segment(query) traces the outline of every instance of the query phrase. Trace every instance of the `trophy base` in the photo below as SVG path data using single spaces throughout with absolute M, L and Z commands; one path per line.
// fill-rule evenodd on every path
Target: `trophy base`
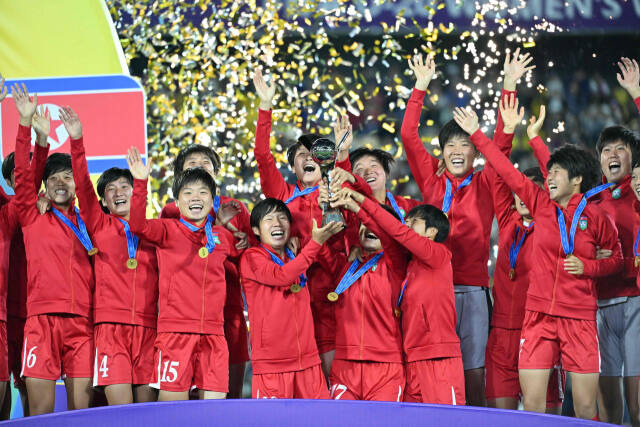
M 346 224 L 345 219 L 339 209 L 332 209 L 330 208 L 325 211 L 322 218 L 322 222 L 321 226 L 323 227 L 327 224 L 331 222 L 335 222 L 342 223 L 344 227 Z

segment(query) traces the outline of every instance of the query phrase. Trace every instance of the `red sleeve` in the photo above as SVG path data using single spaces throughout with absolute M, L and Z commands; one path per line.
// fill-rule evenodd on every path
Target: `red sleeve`
M 49 152 L 49 143 L 46 147 L 42 147 L 36 143 L 34 156 L 31 162 L 31 166 L 33 173 L 34 184 L 37 192 L 42 185 L 42 181 L 45 167 Z
M 163 222 L 171 220 L 157 219 L 146 219 L 147 185 L 147 180 L 142 180 L 134 179 L 133 193 L 131 199 L 130 221 L 129 222 L 131 232 L 144 238 L 154 244 L 161 245 L 168 239 L 166 226 Z
M 634 98 L 634 102 L 640 114 L 640 97 L 639 97 L 635 99 Z
M 276 287 L 288 287 L 299 281 L 299 276 L 305 272 L 313 262 L 323 246 L 317 244 L 314 240 L 310 240 L 302 249 L 298 255 L 281 267 L 271 260 L 269 255 L 256 249 L 248 251 L 243 255 L 240 265 L 240 270 L 242 279 L 252 280 L 264 285 Z
M 35 202 L 36 194 L 36 189 L 34 185 L 33 172 L 29 166 L 29 156 L 31 140 L 31 128 L 19 125 L 15 151 L 15 170 L 14 170 L 16 185 L 16 195 L 14 196 L 16 200 L 16 206 L 19 212 L 21 212 L 20 218 L 20 222 L 23 227 L 29 225 L 37 218 L 38 214 Z
M 9 197 L 1 186 L 0 188 L 0 206 L 2 206 L 9 202 L 10 200 L 10 195 Z
M 89 172 L 82 137 L 76 140 L 71 139 L 71 148 L 72 168 L 76 189 L 76 193 L 81 211 L 81 215 L 85 223 L 90 234 L 92 234 L 102 228 L 103 220 L 106 215 L 102 209 L 92 183 Z
M 498 224 L 499 230 L 502 230 L 510 222 L 513 211 L 512 207 L 514 204 L 514 198 L 511 190 L 502 178 L 498 176 L 494 181 L 492 195 L 494 210 Z
M 177 219 L 180 217 L 180 213 L 178 208 L 175 202 L 173 202 L 166 204 L 162 209 L 160 214 L 160 218 L 165 219 Z
M 451 261 L 451 252 L 442 244 L 436 243 L 426 237 L 421 236 L 405 225 L 401 223 L 389 213 L 373 201 L 366 199 L 362 204 L 362 208 L 366 211 L 369 217 L 374 221 L 394 240 L 403 246 L 407 249 L 422 262 L 426 265 L 436 267 Z
M 548 174 L 547 165 L 550 158 L 550 153 L 548 148 L 541 138 L 537 136 L 528 142 L 532 149 L 542 173 L 544 179 L 546 180 Z
M 596 240 L 601 248 L 612 250 L 612 255 L 608 258 L 597 260 L 591 259 L 581 260 L 584 265 L 584 275 L 590 277 L 601 277 L 611 275 L 620 272 L 624 267 L 624 262 L 620 243 L 616 226 L 610 216 L 603 211 L 600 211 L 598 226 L 596 233 Z
M 345 185 L 369 198 L 373 198 L 373 194 L 370 186 L 366 182 L 363 178 L 357 175 L 353 174 L 356 180 L 355 184 L 347 184 Z
M 339 168 L 343 169 L 348 172 L 352 173 L 352 167 L 349 159 L 347 156 L 347 159 L 343 161 L 340 161 L 336 162 L 336 167 Z
M 401 138 L 403 146 L 405 150 L 410 169 L 417 183 L 422 194 L 428 193 L 429 189 L 425 187 L 425 180 L 432 176 L 437 172 L 438 166 L 438 160 L 429 154 L 425 148 L 420 138 L 418 129 L 424 98 L 426 91 L 422 91 L 414 88 L 407 104 L 401 128 Z
M 550 205 L 551 203 L 548 194 L 516 169 L 506 156 L 484 134 L 479 128 L 470 138 L 472 142 L 484 156 L 491 166 L 509 187 L 512 191 L 516 193 L 529 209 L 534 217 L 538 209 L 544 204 Z
M 361 208 L 357 215 L 361 222 L 378 237 L 381 242 L 383 250 L 393 266 L 394 266 L 394 270 L 403 270 L 406 268 L 407 258 L 404 248 L 389 235 L 387 230 L 382 228 L 368 213 L 365 209 Z M 365 199 L 364 203 L 368 202 L 373 203 L 378 203 L 369 199 Z M 401 224 L 398 220 L 394 218 L 395 221 Z
M 261 188 L 266 197 L 276 198 L 282 200 L 289 198 L 290 190 L 288 185 L 285 181 L 277 167 L 274 159 L 270 150 L 270 137 L 272 122 L 272 110 L 267 111 L 259 109 L 256 131 L 254 153 L 260 177 Z

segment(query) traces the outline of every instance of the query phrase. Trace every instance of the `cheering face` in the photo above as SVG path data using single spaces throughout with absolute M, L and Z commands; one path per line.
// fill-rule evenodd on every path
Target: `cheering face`
M 296 152 L 294 159 L 294 172 L 298 180 L 306 186 L 311 186 L 318 182 L 321 178 L 321 173 L 319 165 L 314 161 L 309 150 L 305 146 L 301 145 Z
M 185 159 L 183 169 L 185 170 L 199 167 L 205 169 L 215 180 L 216 176 L 214 165 L 209 157 L 202 153 L 194 152 L 196 153 L 189 154 Z
M 130 201 L 133 189 L 129 181 L 125 177 L 121 177 L 116 180 L 110 182 L 106 185 L 103 198 L 102 203 L 112 214 L 119 216 L 128 216 L 130 212 Z
M 640 201 L 640 166 L 635 168 L 632 171 L 631 188 L 632 188 L 637 199 Z
M 548 170 L 547 182 L 547 186 L 549 190 L 549 195 L 551 199 L 557 203 L 561 203 L 568 200 L 572 195 L 580 192 L 580 184 L 582 180 L 582 176 L 569 179 L 568 175 L 568 171 L 557 164 L 555 164 Z
M 259 228 L 255 227 L 252 228 L 254 232 L 261 242 L 269 245 L 276 250 L 284 250 L 290 235 L 290 223 L 287 215 L 283 212 L 273 211 L 264 216 L 260 221 Z
M 181 189 L 176 202 L 182 216 L 194 223 L 198 224 L 205 220 L 213 205 L 213 197 L 211 191 L 207 185 L 200 181 L 196 181 L 187 184 Z
M 365 155 L 358 159 L 353 166 L 353 173 L 364 179 L 370 187 L 373 193 L 385 189 L 387 176 L 382 165 L 376 157 L 369 155 Z
M 474 146 L 467 137 L 452 137 L 444 144 L 443 151 L 443 158 L 447 169 L 454 177 L 463 177 L 473 166 L 474 161 L 477 156 L 477 152 Z
M 618 140 L 607 144 L 602 149 L 600 157 L 600 161 L 603 173 L 609 183 L 618 183 L 631 172 L 631 153 L 630 148 L 621 141 Z
M 359 236 L 361 245 L 363 250 L 367 252 L 372 253 L 382 250 L 382 246 L 380 241 L 377 236 L 361 224 L 359 230 Z
M 48 198 L 56 205 L 64 207 L 70 203 L 75 197 L 75 184 L 72 171 L 70 169 L 66 170 L 63 170 L 50 175 L 47 179 L 45 183 Z

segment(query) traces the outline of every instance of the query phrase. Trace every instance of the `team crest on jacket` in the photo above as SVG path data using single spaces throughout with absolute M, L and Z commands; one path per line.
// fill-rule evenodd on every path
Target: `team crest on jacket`
M 404 209 L 400 208 L 400 213 L 402 218 L 405 218 L 406 216 L 406 211 Z
M 215 244 L 221 244 L 221 242 L 219 238 L 218 233 L 213 233 L 213 240 Z
M 619 188 L 617 188 L 612 191 L 612 198 L 615 199 L 619 199 L 621 196 L 621 189 Z
M 581 217 L 580 218 L 578 225 L 580 229 L 581 230 L 583 231 L 587 229 L 588 223 L 587 217 L 583 217 L 585 216 Z

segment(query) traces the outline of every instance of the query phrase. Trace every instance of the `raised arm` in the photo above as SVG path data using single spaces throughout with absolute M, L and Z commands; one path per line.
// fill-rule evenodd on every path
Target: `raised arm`
M 90 177 L 83 142 L 82 125 L 78 115 L 69 107 L 60 109 L 60 117 L 71 139 L 71 146 L 72 168 L 76 188 L 76 192 L 81 210 L 81 214 L 85 222 L 88 231 L 91 235 L 101 228 L 105 214 L 101 207 Z
M 133 147 L 128 151 L 127 162 L 130 170 L 134 179 L 133 193 L 131 199 L 130 218 L 129 223 L 131 232 L 157 245 L 161 245 L 169 239 L 164 222 L 169 220 L 156 219 L 146 220 L 147 188 L 147 182 L 150 170 L 150 159 L 147 165 L 144 164 L 137 148 Z
M 365 199 L 361 206 L 367 217 L 365 223 L 376 222 L 380 228 L 385 230 L 388 235 L 398 243 L 403 246 L 422 262 L 429 266 L 436 267 L 451 261 L 451 252 L 442 244 L 436 243 L 426 237 L 420 235 L 407 226 L 401 223 L 388 212 L 373 201 Z
M 36 194 L 32 172 L 29 166 L 29 159 L 31 136 L 31 125 L 33 116 L 36 112 L 37 100 L 37 94 L 30 98 L 27 88 L 23 83 L 21 88 L 16 83 L 11 89 L 13 98 L 20 116 L 18 132 L 15 150 L 15 168 L 14 172 L 15 176 L 16 206 L 20 214 L 20 222 L 22 226 L 28 225 L 34 221 L 38 215 L 35 204 Z
M 419 134 L 419 123 L 425 95 L 428 86 L 435 73 L 435 64 L 433 56 L 429 56 L 424 63 L 421 55 L 415 55 L 412 62 L 411 58 L 408 63 L 409 68 L 413 71 L 416 79 L 416 83 L 407 104 L 401 128 L 401 139 L 411 171 L 423 194 L 429 189 L 425 187 L 425 180 L 434 175 L 438 169 L 438 159 L 432 156 L 425 148 Z
M 33 173 L 34 184 L 37 192 L 42 185 L 42 179 L 49 151 L 48 137 L 50 129 L 50 113 L 41 106 L 36 112 L 32 119 L 32 125 L 37 134 L 34 155 L 31 161 L 31 169 Z
M 257 164 L 260 177 L 261 188 L 266 197 L 270 197 L 284 200 L 289 197 L 290 190 L 276 164 L 270 149 L 270 138 L 272 123 L 272 112 L 271 108 L 276 88 L 275 81 L 268 85 L 265 81 L 260 70 L 257 70 L 253 79 L 257 94 L 260 100 L 256 130 L 255 141 L 254 154 Z
M 545 118 L 546 110 L 545 105 L 540 105 L 540 112 L 538 118 L 534 116 L 531 117 L 527 129 L 527 134 L 529 138 L 529 144 L 531 147 L 535 156 L 544 178 L 546 180 L 548 174 L 547 165 L 550 158 L 550 153 L 548 148 L 542 139 L 539 135 Z
M 471 135 L 470 140 L 483 155 L 495 170 L 498 175 L 505 181 L 511 190 L 516 193 L 529 209 L 534 217 L 541 203 L 551 203 L 548 195 L 534 183 L 526 177 L 514 167 L 507 157 L 490 141 L 479 128 L 477 115 L 473 111 L 457 108 L 454 112 L 454 118 L 459 125 L 467 132 Z

